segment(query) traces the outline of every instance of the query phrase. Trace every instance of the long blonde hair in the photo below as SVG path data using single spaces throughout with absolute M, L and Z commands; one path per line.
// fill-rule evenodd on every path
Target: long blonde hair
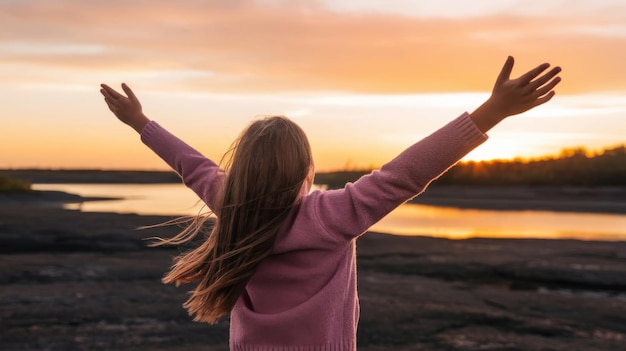
M 215 212 L 217 218 L 210 235 L 200 246 L 175 258 L 172 268 L 163 278 L 164 283 L 198 283 L 184 306 L 195 321 L 214 323 L 221 317 L 229 313 L 259 265 L 272 251 L 277 234 L 291 209 L 298 201 L 300 192 L 312 164 L 312 155 L 307 137 L 300 127 L 285 117 L 277 116 L 255 121 L 244 130 L 231 149 L 231 157 L 226 168 L 226 176 L 219 205 Z M 185 229 L 173 238 L 160 240 L 152 245 L 182 244 L 191 241 L 202 229 L 208 217 L 198 217 Z

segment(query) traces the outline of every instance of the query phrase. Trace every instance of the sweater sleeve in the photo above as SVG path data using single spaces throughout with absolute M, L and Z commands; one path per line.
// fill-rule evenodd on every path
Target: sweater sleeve
M 470 118 L 468 113 L 464 113 L 440 129 L 410 147 L 380 169 L 362 177 L 354 183 L 349 183 L 342 189 L 311 193 L 309 200 L 315 215 L 326 232 L 338 240 L 349 240 L 360 235 L 394 209 L 424 191 L 428 184 L 445 172 L 470 151 L 486 140 L 487 136 L 479 130 Z
M 225 172 L 215 163 L 160 126 L 157 122 L 151 121 L 144 128 L 141 133 L 141 140 L 147 146 L 168 164 L 182 179 L 184 184 L 195 192 L 207 205 L 211 211 L 215 211 L 217 205 L 218 197 L 224 181 Z

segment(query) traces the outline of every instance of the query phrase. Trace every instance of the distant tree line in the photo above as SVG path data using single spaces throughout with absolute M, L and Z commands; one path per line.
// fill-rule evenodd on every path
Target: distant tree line
M 559 156 L 528 160 L 518 159 L 459 163 L 432 184 L 436 185 L 461 185 L 502 186 L 524 185 L 533 186 L 585 186 L 592 187 L 609 186 L 622 187 L 626 186 L 626 144 L 592 154 L 583 148 L 564 149 Z M 32 183 L 180 183 L 180 178 L 172 171 L 122 171 L 18 169 L 16 170 L 0 170 L 0 192 L 17 191 L 28 191 Z M 341 188 L 348 182 L 353 182 L 372 170 L 368 169 L 317 173 L 315 179 L 316 184 L 325 184 L 330 188 Z
M 4 170 L 0 170 L 0 176 L 16 179 L 21 179 L 29 183 L 39 184 L 46 183 L 72 183 L 76 184 L 89 183 L 116 184 L 122 183 L 137 184 L 181 183 L 181 179 L 177 174 L 171 171 L 144 171 L 122 170 L 101 170 L 79 169 L 8 169 Z
M 583 148 L 565 149 L 558 156 L 527 160 L 520 159 L 473 162 L 474 161 L 459 163 L 433 183 L 433 185 L 461 185 L 506 186 L 520 185 L 535 186 L 582 186 L 589 187 L 612 186 L 621 187 L 626 186 L 626 144 L 612 148 L 606 149 L 593 155 Z M 321 173 L 316 175 L 316 184 L 327 184 L 329 188 L 341 188 L 348 182 L 353 182 L 361 176 L 370 172 L 370 170 Z

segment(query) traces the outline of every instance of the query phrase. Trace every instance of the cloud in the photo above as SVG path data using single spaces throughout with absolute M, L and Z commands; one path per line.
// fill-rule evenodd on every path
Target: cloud
M 572 10 L 550 16 L 511 10 L 521 4 L 523 9 L 538 8 L 537 1 L 508 1 L 484 6 L 484 11 L 466 9 L 467 17 L 438 17 L 437 2 L 429 2 L 432 15 L 416 17 L 369 9 L 375 2 L 365 2 L 359 7 L 357 2 L 301 1 L 138 1 L 128 2 L 119 0 L 103 2 L 61 0 L 55 1 L 1 1 L 0 21 L 5 29 L 0 34 L 0 67 L 22 66 L 77 75 L 71 80 L 91 84 L 85 72 L 127 72 L 140 84 L 144 83 L 141 72 L 183 72 L 176 87 L 191 90 L 223 92 L 319 91 L 344 91 L 368 93 L 400 93 L 489 90 L 504 58 L 510 54 L 516 55 L 520 66 L 514 73 L 519 73 L 547 59 L 564 67 L 564 82 L 559 89 L 568 93 L 626 89 L 626 71 L 620 68 L 626 60 L 626 37 L 621 19 L 615 19 L 615 2 L 605 1 L 592 8 L 577 2 L 569 7 L 590 10 L 597 16 L 588 16 Z M 3 82 L 19 81 L 21 76 L 6 74 Z M 186 72 L 212 72 L 199 78 L 190 77 Z M 350 4 L 352 9 L 339 11 L 333 5 Z M 542 1 L 558 8 L 561 1 Z M 411 13 L 412 6 L 396 1 Z
M 318 2 L 324 7 L 336 12 L 351 13 L 382 13 L 421 18 L 457 18 L 480 17 L 499 15 L 507 15 L 541 17 L 568 16 L 583 16 L 612 14 L 615 19 L 624 18 L 624 11 L 626 4 L 621 0 L 598 0 L 594 1 L 578 0 L 548 0 L 544 1 L 530 0 L 483 0 L 476 2 L 461 0 L 418 1 L 410 0 L 389 0 L 385 1 L 371 0 L 322 0 Z M 281 1 L 270 1 L 274 3 L 290 1 L 285 0 Z

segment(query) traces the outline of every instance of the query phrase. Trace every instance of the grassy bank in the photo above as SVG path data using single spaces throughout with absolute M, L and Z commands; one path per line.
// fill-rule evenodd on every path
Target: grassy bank
M 32 192 L 31 183 L 18 179 L 10 178 L 0 175 L 0 193 L 17 193 Z

